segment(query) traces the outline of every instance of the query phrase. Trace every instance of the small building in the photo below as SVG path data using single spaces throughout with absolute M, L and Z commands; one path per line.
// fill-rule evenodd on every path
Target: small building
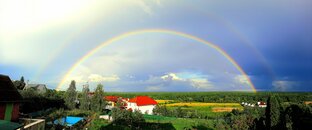
M 107 109 L 111 110 L 111 109 L 117 105 L 117 103 L 120 103 L 121 107 L 120 105 L 120 108 L 125 109 L 127 107 L 127 103 L 129 99 L 127 98 L 123 98 L 119 96 L 106 96 L 105 95 L 104 100 L 106 100 L 107 103 L 106 108 Z
M 145 114 L 153 114 L 153 109 L 156 107 L 157 103 L 155 100 L 147 96 L 137 96 L 137 97 L 130 99 L 129 100 L 127 105 L 127 109 L 130 110 L 138 110 L 142 112 L 143 114 L 147 113 Z
M 260 102 L 259 102 L 256 104 L 260 107 L 267 107 L 266 103 L 262 101 Z
M 118 96 L 105 96 L 104 99 L 105 100 L 107 101 L 108 105 L 113 107 L 117 105 L 116 104 L 119 98 L 122 98 Z
M 18 121 L 19 117 L 19 107 L 21 100 L 22 102 L 22 97 L 14 86 L 11 80 L 8 76 L 4 75 L 0 75 L 0 120 L 13 121 Z
M 94 97 L 92 96 L 96 93 L 94 92 L 88 92 L 88 96 L 89 98 Z

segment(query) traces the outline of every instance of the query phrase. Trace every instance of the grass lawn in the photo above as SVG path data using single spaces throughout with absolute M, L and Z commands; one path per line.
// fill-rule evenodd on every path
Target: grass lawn
M 139 129 L 143 129 L 172 130 L 182 130 L 186 128 L 190 129 L 193 128 L 197 128 L 198 130 L 203 129 L 209 129 L 213 128 L 213 126 L 214 120 L 197 119 L 183 118 L 168 117 L 153 115 L 144 115 L 144 117 L 146 121 L 145 123 L 141 123 Z M 89 129 L 95 130 L 102 129 L 126 129 L 130 129 L 130 127 L 111 123 L 106 120 L 102 119 L 94 119 L 91 123 Z M 138 127 L 134 128 L 135 129 Z
M 146 122 L 160 123 L 160 124 L 164 123 L 168 123 L 172 124 L 173 127 L 178 130 L 186 128 L 191 128 L 195 127 L 199 129 L 208 129 L 213 127 L 213 120 L 198 119 L 182 118 L 168 117 L 153 115 L 144 115 L 144 117 L 146 120 Z

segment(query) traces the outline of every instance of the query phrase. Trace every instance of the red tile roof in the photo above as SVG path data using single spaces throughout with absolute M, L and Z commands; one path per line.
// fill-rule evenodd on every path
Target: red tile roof
M 153 99 L 147 96 L 137 96 L 137 97 L 130 99 L 129 102 L 132 102 L 137 104 L 137 106 L 152 105 L 157 105 L 157 102 Z
M 104 99 L 108 101 L 117 102 L 119 100 L 117 99 L 121 97 L 117 96 L 105 96 Z

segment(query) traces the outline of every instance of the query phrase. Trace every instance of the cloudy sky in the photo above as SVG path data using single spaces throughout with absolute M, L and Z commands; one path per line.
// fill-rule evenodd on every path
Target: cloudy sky
M 78 91 L 86 82 L 93 88 L 99 83 L 104 84 L 105 91 L 253 91 L 253 86 L 259 91 L 312 91 L 312 2 L 308 0 L 267 0 L 251 1 L 247 0 L 225 1 L 221 0 L 215 1 L 205 0 L 201 1 L 161 0 L 98 0 L 32 0 L 28 1 L 10 0 L 0 0 L 0 74 L 9 75 L 14 81 L 22 76 L 31 83 L 40 83 L 47 84 L 49 88 L 65 90 L 71 80 L 76 80 Z M 163 30 L 181 33 L 209 42 L 209 46 L 193 38 L 162 31 L 146 32 L 141 30 Z M 101 44 L 116 37 L 120 38 L 104 46 L 99 48 Z M 218 47 L 231 57 L 227 57 L 213 46 Z M 128 36 L 129 32 L 142 31 Z M 236 67 L 236 62 L 243 71 Z M 92 52 L 96 47 L 97 51 Z

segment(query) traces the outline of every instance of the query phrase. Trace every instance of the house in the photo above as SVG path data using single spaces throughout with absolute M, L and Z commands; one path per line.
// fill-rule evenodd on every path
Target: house
M 120 103 L 121 104 L 120 108 L 125 109 L 127 107 L 127 103 L 129 99 L 127 98 L 123 98 L 119 96 L 106 96 L 105 95 L 104 100 L 106 100 L 107 103 L 106 108 L 107 109 L 111 110 L 111 109 L 117 105 L 117 103 Z
M 105 96 L 104 99 L 107 103 L 106 107 L 104 108 L 107 109 L 112 110 L 112 108 L 116 106 L 117 102 L 120 97 L 118 96 Z
M 0 120 L 11 121 L 18 121 L 19 117 L 19 107 L 21 100 L 22 102 L 22 97 L 14 86 L 11 80 L 8 76 L 4 75 L 0 75 Z
M 257 105 L 260 107 L 267 107 L 266 103 L 262 101 L 258 102 L 257 101 Z
M 108 105 L 113 107 L 117 105 L 116 104 L 119 98 L 122 98 L 118 96 L 106 96 L 103 98 L 107 101 Z
M 155 100 L 147 96 L 137 96 L 137 97 L 130 99 L 129 100 L 127 104 L 127 109 L 130 110 L 138 110 L 142 112 L 143 114 L 145 113 L 149 114 L 153 114 L 153 109 L 156 107 L 157 103 Z
M 32 89 L 39 93 L 40 94 L 44 94 L 47 90 L 47 88 L 45 84 L 27 84 L 25 88 L 26 89 Z
M 96 93 L 94 92 L 88 92 L 88 96 L 89 98 L 94 97 L 92 96 Z

